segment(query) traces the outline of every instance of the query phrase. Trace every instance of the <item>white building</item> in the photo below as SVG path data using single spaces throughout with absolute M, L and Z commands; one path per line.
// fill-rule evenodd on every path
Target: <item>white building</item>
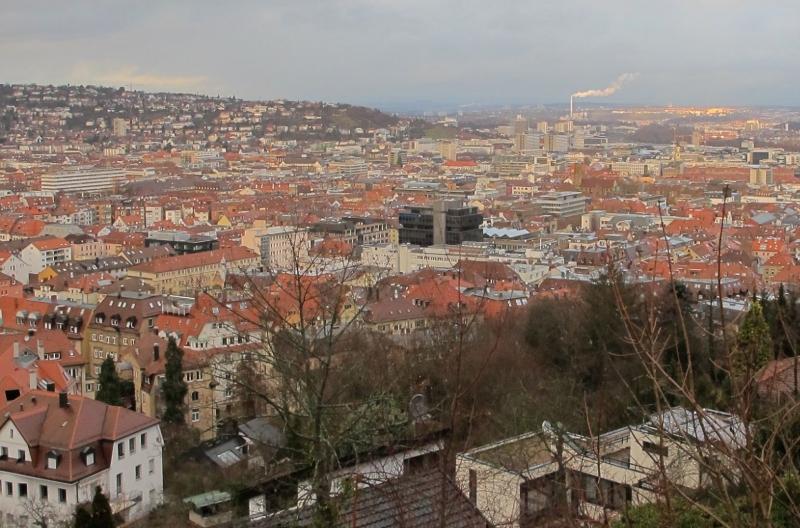
M 70 520 L 78 504 L 91 501 L 98 485 L 108 497 L 113 512 L 120 515 L 126 522 L 141 518 L 162 502 L 163 492 L 162 453 L 163 442 L 158 421 L 127 409 L 107 405 L 89 398 L 39 390 L 32 390 L 19 397 L 0 410 L 0 488 L 0 511 L 3 515 L 3 526 L 32 526 L 35 520 L 33 512 L 45 513 L 51 524 Z
M 300 263 L 306 260 L 310 246 L 310 241 L 307 230 L 291 226 L 268 227 L 260 237 L 260 253 L 262 262 L 266 270 L 274 271 L 281 270 L 292 270 Z
M 628 507 L 652 502 L 658 499 L 662 476 L 673 485 L 688 490 L 698 490 L 711 482 L 703 461 L 714 459 L 725 465 L 726 454 L 744 446 L 744 427 L 741 420 L 729 414 L 706 409 L 695 412 L 677 407 L 650 416 L 642 425 L 625 427 L 591 438 L 563 431 L 545 422 L 541 433 L 529 433 L 477 448 L 456 456 L 456 484 L 495 526 L 521 527 L 538 526 L 549 520 L 562 519 L 567 514 L 588 524 L 614 518 Z
M 545 214 L 550 214 L 561 217 L 566 217 L 580 215 L 584 213 L 586 208 L 587 198 L 579 192 L 571 191 L 555 191 L 542 194 L 534 198 L 533 203 L 541 208 Z
M 41 190 L 50 192 L 95 193 L 111 192 L 124 182 L 126 174 L 124 170 L 108 168 L 74 167 L 57 172 L 42 174 L 41 179 Z
M 47 238 L 33 241 L 20 252 L 21 259 L 31 266 L 30 273 L 38 273 L 52 265 L 65 262 L 72 260 L 72 245 L 64 239 L 58 238 Z

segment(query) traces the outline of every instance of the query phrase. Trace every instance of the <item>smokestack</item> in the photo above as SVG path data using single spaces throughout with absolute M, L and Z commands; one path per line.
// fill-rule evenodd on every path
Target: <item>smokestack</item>
M 570 97 L 570 107 L 569 116 L 570 120 L 573 120 L 573 101 L 574 97 L 572 94 Z

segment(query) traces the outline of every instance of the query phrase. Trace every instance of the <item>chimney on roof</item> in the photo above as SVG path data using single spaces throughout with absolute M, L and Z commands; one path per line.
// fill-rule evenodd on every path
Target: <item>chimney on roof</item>
M 68 394 L 65 392 L 60 392 L 59 395 L 59 407 L 63 409 L 68 408 L 70 404 L 69 405 Z
M 42 340 L 37 339 L 37 354 L 40 359 L 44 357 L 45 350 L 44 346 L 41 341 Z
M 160 357 L 160 348 L 158 343 L 154 343 L 153 348 L 153 359 L 154 361 L 158 361 Z
M 20 348 L 18 340 L 13 343 L 13 356 L 14 358 L 18 358 L 20 354 Z
M 38 375 L 36 370 L 35 368 L 30 370 L 29 371 L 29 389 L 34 390 L 38 387 Z

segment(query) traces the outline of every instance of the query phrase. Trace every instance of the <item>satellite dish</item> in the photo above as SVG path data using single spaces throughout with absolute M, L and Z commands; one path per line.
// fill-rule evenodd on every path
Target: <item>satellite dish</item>
M 413 421 L 418 421 L 430 418 L 429 409 L 426 398 L 423 394 L 416 394 L 411 397 L 409 404 L 409 413 Z

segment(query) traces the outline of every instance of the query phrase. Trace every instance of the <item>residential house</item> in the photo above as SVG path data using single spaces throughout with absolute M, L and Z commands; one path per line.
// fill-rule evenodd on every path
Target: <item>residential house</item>
M 628 507 L 652 502 L 658 499 L 662 478 L 668 478 L 672 484 L 688 490 L 698 490 L 708 483 L 704 460 L 713 459 L 724 465 L 724 452 L 744 447 L 744 427 L 741 420 L 729 414 L 711 410 L 692 411 L 677 407 L 650 416 L 643 424 L 621 428 L 593 438 L 567 432 L 545 422 L 541 432 L 525 434 L 473 449 L 456 456 L 456 483 L 492 524 L 499 526 L 534 527 L 569 516 L 585 522 L 599 522 L 616 516 Z
M 126 409 L 79 396 L 49 391 L 31 390 L 0 409 L 0 482 L 3 489 L 0 495 L 0 508 L 5 526 L 31 526 L 35 522 L 30 509 L 41 503 L 46 504 L 52 512 L 51 523 L 70 522 L 77 505 L 91 501 L 98 485 L 109 497 L 112 511 L 127 522 L 142 518 L 163 501 L 162 440 L 158 421 Z

